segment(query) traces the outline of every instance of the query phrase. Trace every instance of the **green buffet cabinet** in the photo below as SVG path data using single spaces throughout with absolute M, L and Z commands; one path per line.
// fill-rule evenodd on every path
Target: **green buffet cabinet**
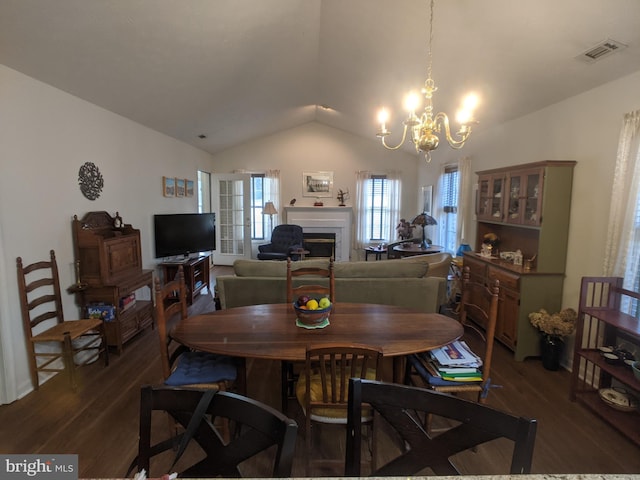
M 464 265 L 469 267 L 471 275 L 477 280 L 488 283 L 499 279 L 500 289 L 498 319 L 496 329 L 496 338 L 514 351 L 515 359 L 520 361 L 529 356 L 539 356 L 539 332 L 529 323 L 528 314 L 543 308 L 552 313 L 562 309 L 562 296 L 566 261 L 574 161 L 544 161 L 479 172 L 476 203 L 477 224 L 476 235 L 476 251 L 480 251 L 484 236 L 488 233 L 494 233 L 499 239 L 498 247 L 489 258 L 473 252 L 464 254 Z M 500 258 L 500 252 L 513 252 L 521 250 L 525 262 L 521 266 Z

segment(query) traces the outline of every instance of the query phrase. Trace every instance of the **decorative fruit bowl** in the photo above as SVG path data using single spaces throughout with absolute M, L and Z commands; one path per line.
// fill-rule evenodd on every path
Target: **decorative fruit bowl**
M 310 328 L 320 328 L 326 326 L 333 307 L 332 304 L 324 308 L 308 308 L 309 303 L 305 302 L 301 302 L 300 299 L 293 303 L 293 308 L 297 318 L 297 324 L 300 326 Z M 318 304 L 318 299 L 308 299 L 311 300 L 315 300 L 316 304 L 314 306 Z

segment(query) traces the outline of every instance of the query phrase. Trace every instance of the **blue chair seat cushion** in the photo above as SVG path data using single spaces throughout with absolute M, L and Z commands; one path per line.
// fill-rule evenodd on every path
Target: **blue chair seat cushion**
M 184 353 L 178 357 L 176 364 L 170 376 L 166 379 L 165 384 L 172 386 L 179 386 L 192 384 L 213 383 L 223 381 L 235 381 L 237 374 L 237 370 L 231 358 L 226 356 L 222 356 L 204 352 L 194 352 L 190 351 Z

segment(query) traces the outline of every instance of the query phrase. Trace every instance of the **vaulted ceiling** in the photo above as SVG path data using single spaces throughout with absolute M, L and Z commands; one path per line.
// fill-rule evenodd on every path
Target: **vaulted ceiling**
M 144 125 L 213 153 L 252 139 L 314 120 L 375 141 L 376 112 L 383 104 L 392 110 L 391 129 L 402 121 L 402 97 L 407 91 L 420 89 L 426 77 L 429 5 L 427 0 L 0 0 L 0 63 Z M 636 0 L 436 0 L 433 45 L 433 78 L 439 88 L 434 98 L 435 108 L 453 115 L 464 93 L 473 89 L 483 101 L 477 111 L 478 131 L 526 114 L 640 69 L 640 2 Z M 589 64 L 575 58 L 608 37 L 629 47 Z

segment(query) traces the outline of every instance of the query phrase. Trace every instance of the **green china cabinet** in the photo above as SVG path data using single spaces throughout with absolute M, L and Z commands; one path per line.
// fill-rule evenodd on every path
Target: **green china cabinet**
M 499 279 L 501 287 L 496 338 L 514 351 L 515 359 L 520 361 L 529 356 L 539 356 L 539 332 L 529 324 L 528 314 L 541 308 L 554 312 L 561 310 L 567 249 L 574 161 L 543 161 L 478 172 L 478 186 L 476 202 L 477 227 L 476 232 L 475 252 L 479 252 L 485 235 L 492 232 L 500 240 L 489 258 L 473 252 L 465 253 L 464 265 L 469 267 L 472 275 L 487 282 Z M 511 253 L 521 251 L 524 260 L 522 265 L 514 264 Z

